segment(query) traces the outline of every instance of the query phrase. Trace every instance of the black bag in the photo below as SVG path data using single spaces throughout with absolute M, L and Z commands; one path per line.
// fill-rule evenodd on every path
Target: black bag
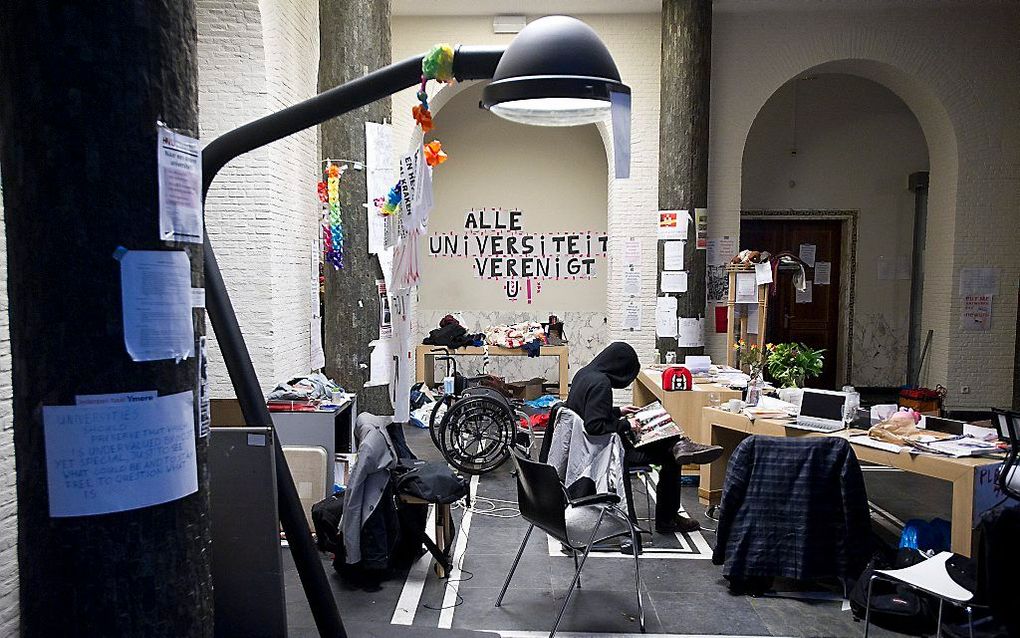
M 311 509 L 311 515 L 314 529 L 317 539 L 317 546 L 320 551 L 338 554 L 343 554 L 343 544 L 339 531 L 343 510 L 344 497 L 342 493 L 330 495 L 325 499 L 313 505 Z
M 469 494 L 469 480 L 455 473 L 443 462 L 431 462 L 420 460 L 401 460 L 394 470 L 394 482 L 395 490 L 398 495 L 409 495 L 431 503 L 452 504 Z
M 912 635 L 921 635 L 929 633 L 935 629 L 938 603 L 933 598 L 910 587 L 899 585 L 884 579 L 877 579 L 872 588 L 870 621 L 874 624 L 889 630 Z M 901 548 L 896 555 L 895 564 L 890 565 L 888 560 L 878 553 L 873 557 L 850 592 L 849 600 L 852 612 L 856 618 L 861 619 L 865 617 L 869 585 L 872 576 L 877 569 L 903 568 L 923 561 L 926 557 L 920 551 Z

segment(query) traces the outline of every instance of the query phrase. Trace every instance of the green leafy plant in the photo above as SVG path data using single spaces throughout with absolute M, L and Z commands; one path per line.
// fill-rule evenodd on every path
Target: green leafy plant
M 801 343 L 782 343 L 768 346 L 767 368 L 773 379 L 784 387 L 802 387 L 806 379 L 818 376 L 822 371 L 824 359 L 824 349 L 812 349 Z

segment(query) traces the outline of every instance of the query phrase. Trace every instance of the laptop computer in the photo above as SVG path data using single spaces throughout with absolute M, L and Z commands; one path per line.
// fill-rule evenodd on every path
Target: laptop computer
M 847 393 L 843 392 L 813 389 L 804 389 L 800 412 L 796 420 L 787 427 L 822 432 L 834 432 L 845 428 L 844 417 L 847 398 Z

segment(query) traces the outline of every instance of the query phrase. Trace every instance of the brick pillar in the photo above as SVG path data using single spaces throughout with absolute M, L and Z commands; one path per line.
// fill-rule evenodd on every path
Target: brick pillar
M 687 210 L 691 217 L 684 254 L 684 266 L 688 274 L 688 292 L 678 294 L 678 317 L 704 317 L 706 306 L 706 251 L 696 249 L 695 209 L 707 207 L 708 147 L 712 5 L 711 0 L 662 0 L 659 171 L 659 209 L 664 210 Z M 656 346 L 663 360 L 667 351 L 676 351 L 678 362 L 687 354 L 703 354 L 704 348 L 677 348 L 677 339 L 656 337 Z M 657 269 L 661 272 L 663 265 L 663 241 L 658 241 Z M 661 294 L 661 282 L 657 282 L 657 292 Z

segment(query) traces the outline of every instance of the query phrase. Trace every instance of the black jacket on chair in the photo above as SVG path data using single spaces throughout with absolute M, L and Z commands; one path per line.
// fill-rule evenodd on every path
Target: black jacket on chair
M 725 564 L 724 575 L 731 579 L 751 577 L 784 577 L 798 579 L 857 578 L 870 557 L 870 518 L 863 475 L 852 447 L 847 440 L 837 437 L 815 437 L 789 438 L 752 436 L 739 444 L 730 459 L 725 480 L 713 563 Z

